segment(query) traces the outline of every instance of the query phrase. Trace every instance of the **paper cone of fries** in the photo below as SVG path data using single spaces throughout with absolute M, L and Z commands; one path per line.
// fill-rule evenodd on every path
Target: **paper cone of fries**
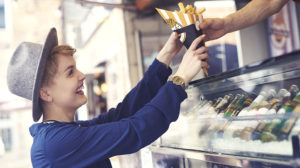
M 156 8 L 156 9 L 162 17 L 172 30 L 172 31 L 176 31 L 181 34 L 180 41 L 183 43 L 187 42 L 189 40 L 193 40 L 187 44 L 191 44 L 191 43 L 197 36 L 198 35 L 202 34 L 200 29 L 199 26 L 203 19 L 203 16 L 199 14 L 191 14 L 179 12 L 174 12 L 162 9 Z M 184 45 L 188 48 L 189 48 L 189 45 L 188 46 Z M 193 37 L 190 37 L 194 35 L 195 35 L 193 39 Z
M 196 38 L 201 35 L 202 35 L 202 32 L 199 26 L 202 22 L 203 18 L 202 14 L 194 14 L 176 11 L 174 12 L 162 9 L 156 8 L 156 9 L 161 16 L 164 20 L 169 26 L 172 30 L 178 32 L 180 35 L 180 40 L 184 45 L 187 49 L 188 49 L 194 40 Z M 205 45 L 203 41 L 196 47 L 198 48 Z M 208 75 L 206 68 L 203 68 L 204 72 Z

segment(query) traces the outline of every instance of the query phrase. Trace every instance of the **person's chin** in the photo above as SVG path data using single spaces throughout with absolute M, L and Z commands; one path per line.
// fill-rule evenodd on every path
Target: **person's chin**
M 85 95 L 81 98 L 83 99 L 81 105 L 79 106 L 81 106 L 87 103 L 87 97 Z
M 83 101 L 85 102 L 82 102 L 76 106 L 74 107 L 77 109 L 86 104 L 87 101 Z

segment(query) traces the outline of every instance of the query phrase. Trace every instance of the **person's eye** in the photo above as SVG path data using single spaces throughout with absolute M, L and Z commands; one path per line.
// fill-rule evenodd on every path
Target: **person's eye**
M 72 68 L 69 72 L 68 76 L 71 76 L 73 74 L 73 70 Z

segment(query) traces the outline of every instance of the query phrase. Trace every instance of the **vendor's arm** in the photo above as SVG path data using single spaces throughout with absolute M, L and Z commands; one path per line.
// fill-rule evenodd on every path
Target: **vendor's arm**
M 210 18 L 204 19 L 204 23 L 200 24 L 200 28 L 202 28 L 207 36 L 206 35 L 205 41 L 213 40 L 223 36 L 224 35 L 231 32 L 242 29 L 260 22 L 267 18 L 268 17 L 280 11 L 280 9 L 290 0 L 252 0 L 244 7 L 236 12 L 229 15 L 223 18 Z

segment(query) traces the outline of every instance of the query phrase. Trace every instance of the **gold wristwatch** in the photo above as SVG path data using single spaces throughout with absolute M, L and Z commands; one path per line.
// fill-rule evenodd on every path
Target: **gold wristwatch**
M 182 77 L 178 76 L 174 76 L 170 77 L 169 81 L 172 81 L 174 84 L 179 85 L 185 90 L 186 86 L 185 87 L 185 83 Z

